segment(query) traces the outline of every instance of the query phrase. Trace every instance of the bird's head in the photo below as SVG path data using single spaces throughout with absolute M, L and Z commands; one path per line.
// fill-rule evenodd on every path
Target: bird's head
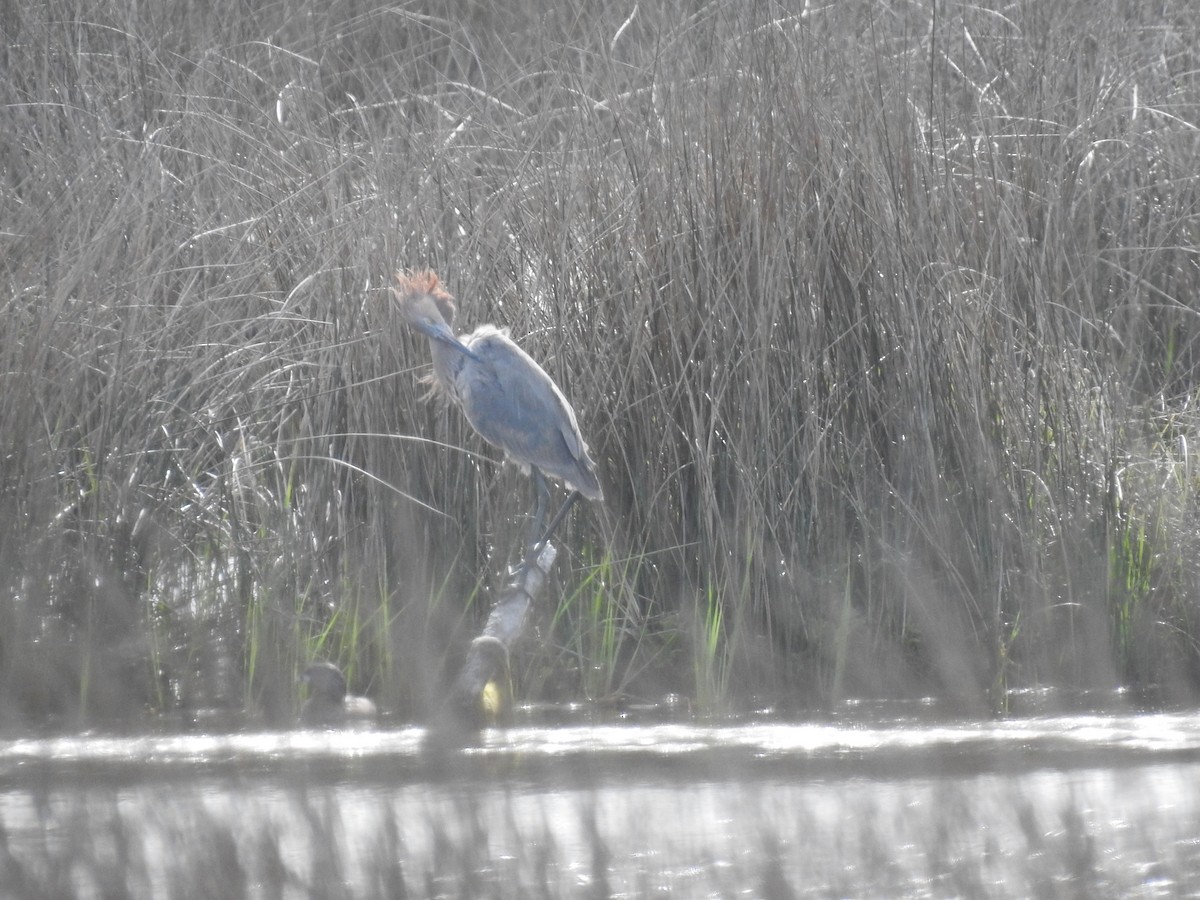
M 414 270 L 395 274 L 396 284 L 391 291 L 398 301 L 401 313 L 410 324 L 425 332 L 428 326 L 440 324 L 448 328 L 452 325 L 456 309 L 453 296 L 445 290 L 436 274 L 430 270 Z
M 455 336 L 451 327 L 455 312 L 454 298 L 443 288 L 437 275 L 430 270 L 420 270 L 396 273 L 396 285 L 392 287 L 392 292 L 398 302 L 401 314 L 409 324 L 432 340 L 440 342 L 457 350 L 474 359 L 476 355 Z

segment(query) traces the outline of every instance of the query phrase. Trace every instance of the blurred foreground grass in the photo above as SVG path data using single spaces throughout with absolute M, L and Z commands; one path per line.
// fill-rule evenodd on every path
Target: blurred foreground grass
M 1196 809 L 1170 800 L 1191 795 L 1182 779 L 1196 774 L 1181 765 L 1162 781 L 1150 769 L 882 782 L 851 780 L 791 783 L 595 784 L 573 790 L 559 783 L 544 791 L 531 785 L 289 786 L 269 791 L 253 784 L 152 784 L 124 788 L 90 785 L 21 802 L 12 791 L 0 795 L 0 870 L 6 896 L 159 898 L 558 897 L 756 896 L 776 900 L 797 897 L 1151 897 L 1187 895 L 1200 877 L 1194 839 Z M 1175 807 L 1167 817 L 1154 803 Z
M 460 299 L 460 322 L 507 325 L 571 397 L 600 465 L 608 505 L 577 514 L 562 539 L 557 606 L 515 663 L 522 696 L 605 701 L 682 694 L 713 710 L 745 700 L 820 704 L 848 696 L 942 694 L 970 710 L 1001 708 L 1012 686 L 1148 687 L 1168 701 L 1193 699 L 1200 682 L 1199 532 L 1191 451 L 1196 430 L 1200 11 L 1188 4 L 1084 2 L 1002 4 L 751 3 L 381 5 L 293 0 L 257 5 L 9 0 L 0 14 L 0 721 L 91 720 L 216 705 L 245 706 L 273 721 L 292 717 L 298 665 L 314 655 L 341 662 L 354 687 L 403 717 L 435 704 L 517 542 L 528 489 L 453 415 L 423 403 L 416 380 L 427 351 L 404 335 L 385 299 L 392 269 L 433 265 Z

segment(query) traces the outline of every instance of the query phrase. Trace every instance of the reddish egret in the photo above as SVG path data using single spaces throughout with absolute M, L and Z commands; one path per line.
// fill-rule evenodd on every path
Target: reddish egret
M 366 697 L 348 695 L 345 677 L 337 666 L 328 662 L 317 662 L 308 666 L 301 677 L 300 681 L 308 686 L 309 696 L 301 710 L 301 722 L 308 725 L 334 725 L 357 721 L 364 722 L 374 719 L 376 715 L 376 705 Z
M 458 338 L 452 330 L 455 307 L 453 297 L 442 287 L 436 274 L 428 270 L 396 274 L 397 285 L 393 290 L 405 320 L 429 339 L 433 365 L 432 383 L 435 389 L 459 406 L 473 429 L 532 477 L 536 500 L 531 542 L 539 544 L 547 539 L 579 494 L 591 500 L 603 500 L 600 484 L 571 406 L 546 372 L 510 338 L 508 332 L 486 324 Z M 564 481 L 571 493 L 544 534 L 539 534 L 549 493 L 545 475 Z

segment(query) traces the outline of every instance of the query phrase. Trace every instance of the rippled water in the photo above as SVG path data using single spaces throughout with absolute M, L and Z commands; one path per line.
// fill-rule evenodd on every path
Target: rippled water
M 630 896 L 1023 896 L 1128 897 L 1193 896 L 1200 893 L 1200 717 L 1166 714 L 1054 718 L 933 726 L 907 720 L 868 724 L 613 724 L 486 731 L 472 747 L 430 749 L 423 729 L 122 737 L 82 736 L 0 742 L 0 884 L 17 896 Z

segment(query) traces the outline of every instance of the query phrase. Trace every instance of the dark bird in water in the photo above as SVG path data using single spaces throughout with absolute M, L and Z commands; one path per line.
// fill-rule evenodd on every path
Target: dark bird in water
M 532 543 L 545 541 L 579 494 L 595 502 L 604 499 L 595 466 L 579 429 L 574 411 L 550 376 L 509 337 L 508 331 L 484 324 L 468 335 L 455 336 L 452 327 L 455 311 L 454 298 L 442 287 L 436 274 L 429 270 L 397 274 L 393 291 L 405 320 L 429 339 L 433 365 L 432 382 L 435 392 L 444 395 L 461 409 L 472 428 L 532 478 L 536 497 Z M 539 534 L 549 493 L 546 476 L 562 480 L 572 492 L 544 535 Z
M 348 694 L 345 677 L 337 666 L 328 662 L 319 662 L 308 665 L 299 680 L 308 687 L 308 696 L 301 710 L 301 722 L 306 725 L 321 725 L 328 726 L 355 723 L 363 723 L 373 720 L 377 714 L 376 705 L 368 698 Z

